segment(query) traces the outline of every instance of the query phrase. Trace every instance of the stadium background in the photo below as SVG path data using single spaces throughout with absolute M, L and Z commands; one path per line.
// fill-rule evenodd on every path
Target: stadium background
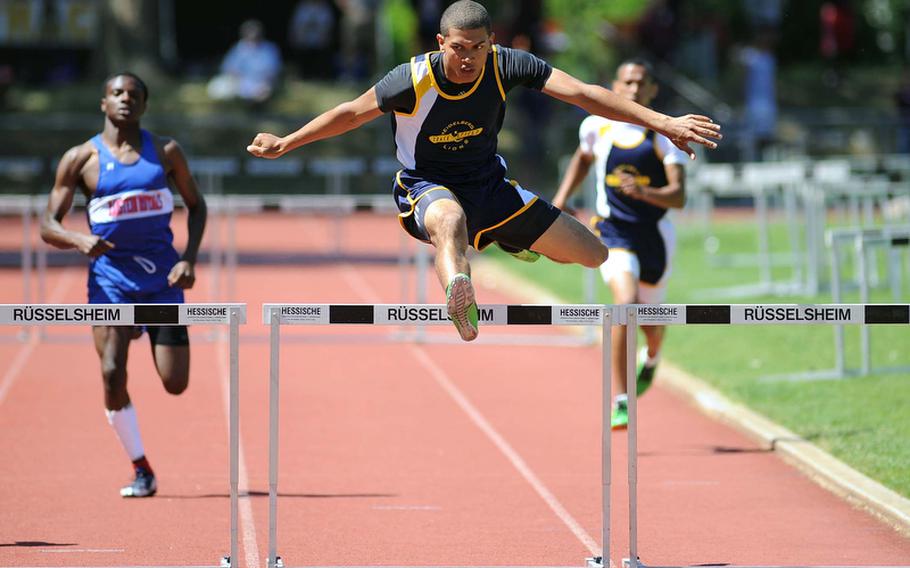
M 316 81 L 301 75 L 288 40 L 287 24 L 297 2 L 281 0 L 264 5 L 166 0 L 3 0 L 0 13 L 0 193 L 43 197 L 51 187 L 53 169 L 61 153 L 100 129 L 99 98 L 102 78 L 112 71 L 131 68 L 148 80 L 152 102 L 143 126 L 181 141 L 204 192 L 261 196 L 267 194 L 386 193 L 394 149 L 386 120 L 380 119 L 354 134 L 316 144 L 266 167 L 243 150 L 255 131 L 288 132 L 324 110 L 365 90 L 389 68 L 421 48 L 419 9 L 429 3 L 397 0 L 336 3 L 338 19 L 354 6 L 372 11 L 370 47 L 362 50 L 364 66 L 352 74 L 333 61 L 333 78 Z M 499 41 L 507 46 L 526 37 L 537 54 L 586 80 L 606 82 L 620 57 L 639 53 L 654 59 L 663 90 L 655 106 L 666 113 L 703 112 L 724 123 L 725 140 L 717 151 L 701 152 L 692 172 L 705 165 L 798 162 L 810 166 L 823 160 L 844 160 L 852 169 L 841 185 L 860 187 L 873 173 L 906 194 L 910 170 L 886 166 L 905 163 L 909 150 L 900 146 L 907 124 L 910 54 L 910 4 L 907 0 L 801 1 L 622 0 L 608 3 L 549 0 L 540 2 L 489 2 Z M 673 330 L 667 358 L 906 497 L 910 496 L 910 422 L 898 419 L 910 404 L 910 373 L 878 373 L 850 380 L 797 383 L 764 381 L 768 374 L 827 368 L 833 359 L 829 328 L 799 329 Z M 694 199 L 680 216 L 680 253 L 669 299 L 679 303 L 721 301 L 704 291 L 756 281 L 756 266 L 719 266 L 705 244 L 720 242 L 720 253 L 752 253 L 756 247 L 753 198 L 739 194 L 715 200 L 709 236 Z M 575 149 L 580 111 L 535 95 L 514 93 L 499 146 L 520 182 L 547 197 L 554 193 L 563 159 Z M 314 265 L 326 261 L 338 225 L 332 218 L 300 223 L 290 215 L 247 220 L 255 229 L 238 233 L 240 280 L 258 294 L 269 269 L 246 265 L 279 265 L 286 300 L 305 290 Z M 285 65 L 275 96 L 263 105 L 212 101 L 205 87 L 248 17 L 263 21 L 267 38 L 281 47 Z M 778 113 L 774 139 L 757 153 L 746 126 L 744 69 L 738 56 L 759 30 L 773 30 Z M 583 271 L 540 263 L 528 267 L 494 257 L 496 263 L 569 302 L 586 301 Z M 2 218 L 6 302 L 18 301 L 21 235 L 18 215 Z M 908 331 L 892 327 L 873 337 L 875 366 L 910 364 Z M 397 255 L 397 241 L 391 236 L 378 247 L 371 241 L 353 252 L 374 262 L 355 271 L 365 274 Z M 749 302 L 830 302 L 830 289 L 824 285 L 817 295 L 757 293 L 740 299 Z M 786 252 L 787 221 L 779 201 L 770 227 L 773 252 Z M 216 276 L 206 262 L 198 300 L 236 300 L 212 285 Z M 214 213 L 201 258 L 212 259 L 215 235 L 226 245 L 225 220 Z M 907 303 L 910 261 L 902 252 L 903 283 L 896 300 Z M 872 301 L 896 302 L 884 278 L 873 292 Z M 856 330 L 849 330 L 847 359 L 854 366 L 858 355 Z M 356 220 L 346 221 L 347 239 L 363 244 Z M 81 262 L 76 255 L 51 254 L 51 266 Z M 330 282 L 353 278 L 346 264 L 324 279 Z M 72 274 L 69 301 L 80 301 L 80 281 Z M 786 267 L 774 267 L 774 278 L 788 278 Z M 386 213 L 381 227 L 398 226 Z M 877 264 L 883 275 L 888 261 L 882 256 Z M 610 301 L 602 285 L 596 299 Z M 390 288 L 396 286 L 392 276 L 382 276 Z M 845 300 L 857 300 L 855 287 Z

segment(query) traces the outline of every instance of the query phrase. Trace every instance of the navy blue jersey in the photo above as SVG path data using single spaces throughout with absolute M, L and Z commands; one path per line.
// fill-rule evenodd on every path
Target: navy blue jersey
M 618 173 L 627 172 L 636 177 L 639 185 L 655 187 L 667 186 L 666 166 L 673 164 L 685 164 L 688 157 L 664 136 L 637 125 L 614 121 L 598 116 L 590 116 L 583 121 L 579 131 L 580 147 L 584 153 L 595 155 L 597 186 L 597 212 L 602 217 L 621 221 L 655 223 L 665 215 L 666 209 L 618 193 L 616 189 L 619 185 Z
M 494 45 L 477 80 L 470 84 L 456 84 L 447 81 L 444 74 L 442 52 L 433 52 L 417 56 L 389 72 L 375 87 L 379 109 L 391 113 L 398 158 L 408 174 L 447 186 L 455 193 L 480 185 L 487 185 L 488 180 L 504 176 L 501 163 L 497 156 L 497 138 L 504 118 L 506 93 L 518 84 L 541 90 L 553 69 L 544 61 L 526 52 Z

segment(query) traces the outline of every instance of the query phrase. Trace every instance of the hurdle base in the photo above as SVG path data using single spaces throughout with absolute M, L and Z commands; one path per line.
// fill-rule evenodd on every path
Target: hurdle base
M 284 568 L 284 562 L 280 556 L 276 556 L 273 564 L 270 558 L 267 558 L 266 563 L 266 568 Z
M 219 564 L 219 568 L 231 568 L 231 557 L 228 555 L 224 556 L 221 557 Z
M 629 558 L 623 558 L 622 563 L 622 568 L 645 568 L 645 566 L 638 557 L 634 562 Z
M 603 560 L 603 556 L 596 556 L 594 557 L 590 557 L 586 558 L 585 568 L 604 568 Z

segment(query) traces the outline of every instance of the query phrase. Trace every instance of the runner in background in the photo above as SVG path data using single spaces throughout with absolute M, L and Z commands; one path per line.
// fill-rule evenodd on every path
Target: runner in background
M 195 284 L 194 267 L 206 220 L 206 205 L 193 180 L 184 153 L 175 140 L 159 137 L 139 127 L 148 101 L 148 89 L 139 76 L 126 72 L 113 75 L 105 81 L 101 109 L 105 116 L 103 132 L 66 152 L 60 161 L 41 225 L 42 240 L 58 248 L 73 249 L 91 258 L 88 279 L 88 302 L 94 304 L 127 303 L 183 303 L 184 291 Z M 93 333 L 95 348 L 100 358 L 106 415 L 134 467 L 135 479 L 119 491 L 122 497 L 150 497 L 158 490 L 155 476 L 145 453 L 134 406 L 127 390 L 127 358 L 130 341 L 141 336 L 142 328 L 118 326 L 94 326 Z M 148 327 L 155 367 L 167 392 L 178 395 L 187 389 L 189 377 L 189 341 L 186 326 Z M 174 201 L 169 185 L 177 188 L 188 210 L 188 243 L 181 257 L 174 248 L 170 223 Z M 67 229 L 61 224 L 78 190 L 86 196 L 90 230 L 88 234 Z
M 658 304 L 664 302 L 675 242 L 673 226 L 666 214 L 668 209 L 684 207 L 685 201 L 685 169 L 686 155 L 665 136 L 647 128 L 592 115 L 583 120 L 579 130 L 579 142 L 552 204 L 565 210 L 569 198 L 586 177 L 592 164 L 596 167 L 596 216 L 593 222 L 601 240 L 610 249 L 609 258 L 600 268 L 603 279 L 610 286 L 614 304 Z M 612 86 L 613 93 L 645 106 L 652 102 L 658 91 L 649 63 L 641 59 L 628 59 L 619 65 Z M 626 340 L 625 326 L 613 326 L 612 331 L 612 374 L 617 394 L 613 403 L 612 428 L 625 428 L 628 423 L 627 405 Z M 637 394 L 643 394 L 652 383 L 666 326 L 641 326 L 647 341 L 638 357 Z

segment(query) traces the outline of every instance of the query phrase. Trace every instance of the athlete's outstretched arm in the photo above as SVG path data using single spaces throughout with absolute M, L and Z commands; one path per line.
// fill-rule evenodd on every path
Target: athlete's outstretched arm
M 194 269 L 207 218 L 207 208 L 206 203 L 192 176 L 185 156 L 179 144 L 175 140 L 171 139 L 166 141 L 163 151 L 168 164 L 168 177 L 172 179 L 177 190 L 180 194 L 188 211 L 188 237 L 185 250 L 180 260 L 169 272 L 168 280 L 171 285 L 186 289 L 192 288 L 195 281 L 195 274 Z
M 92 154 L 90 147 L 85 144 L 72 148 L 64 154 L 57 168 L 54 186 L 50 193 L 46 209 L 41 219 L 41 236 L 44 241 L 57 248 L 66 249 L 76 248 L 79 252 L 93 258 L 98 257 L 114 247 L 113 243 L 105 240 L 96 235 L 67 230 L 62 224 L 63 218 L 71 208 L 76 190 L 82 185 L 82 170 Z
M 383 114 L 379 108 L 374 89 L 372 87 L 356 99 L 341 104 L 315 118 L 296 131 L 281 138 L 269 133 L 258 133 L 246 150 L 254 156 L 266 158 L 277 158 L 294 149 L 312 142 L 339 135 L 359 127 Z
M 675 145 L 694 159 L 695 155 L 689 144 L 696 143 L 713 149 L 717 145 L 709 138 L 718 139 L 722 138 L 719 125 L 706 116 L 689 114 L 681 117 L 671 117 L 655 111 L 619 96 L 607 89 L 596 85 L 585 83 L 558 69 L 554 68 L 543 89 L 547 95 L 580 107 L 591 113 L 611 119 L 637 124 L 664 134 Z
M 594 160 L 594 155 L 583 151 L 581 147 L 578 147 L 571 159 L 555 196 L 552 201 L 553 205 L 561 209 L 566 210 L 566 206 L 569 198 L 576 190 L 587 175 Z

